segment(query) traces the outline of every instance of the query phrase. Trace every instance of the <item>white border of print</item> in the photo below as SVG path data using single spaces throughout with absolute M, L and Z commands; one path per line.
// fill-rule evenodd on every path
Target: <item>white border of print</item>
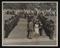
M 2 46 L 58 46 L 58 2 L 56 1 L 2 1 Z M 3 3 L 56 3 L 57 5 L 56 7 L 57 11 L 56 21 L 57 19 L 56 24 L 56 45 L 3 45 L 3 41 L 4 39 L 3 34 L 4 36 L 3 31 L 4 33 L 3 29 L 4 31 L 4 27 L 3 23 L 4 25 L 3 18 Z

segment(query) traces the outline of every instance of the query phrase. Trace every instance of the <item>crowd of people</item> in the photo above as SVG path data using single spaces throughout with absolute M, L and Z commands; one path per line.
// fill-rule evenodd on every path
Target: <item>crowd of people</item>
M 13 16 L 12 16 L 9 18 L 5 20 L 3 21 L 5 21 L 4 24 L 4 29 L 5 35 L 4 33 L 4 38 L 7 38 L 9 34 L 14 28 L 17 24 L 19 20 L 19 16 L 15 15 Z
M 54 21 L 52 20 L 46 20 L 49 18 L 45 18 L 41 12 L 39 15 L 32 16 L 28 15 L 27 18 L 28 22 L 27 26 L 27 30 L 28 34 L 27 33 L 27 38 L 32 39 L 32 34 L 33 32 L 36 33 L 36 36 L 40 36 L 38 35 L 42 36 L 43 28 L 47 36 L 51 39 L 53 39 L 53 34 L 54 36 L 53 32 L 54 34 Z
M 38 14 L 36 10 L 33 12 L 34 11 L 30 12 L 32 11 L 26 12 L 22 12 L 24 16 L 25 19 L 26 17 L 27 21 L 27 31 L 28 35 L 27 33 L 27 38 L 32 39 L 32 37 L 33 33 L 32 35 L 33 32 L 36 33 L 36 36 L 39 36 L 37 35 L 42 36 L 43 28 L 47 36 L 51 39 L 53 39 L 53 34 L 54 36 L 53 32 L 54 34 L 53 30 L 54 32 L 54 21 L 50 20 L 46 20 L 49 18 L 46 18 L 42 12 L 41 12 Z M 19 15 L 19 16 L 21 16 L 20 12 Z M 15 14 L 15 12 L 12 13 Z M 16 14 L 17 15 L 18 17 L 18 14 Z M 10 14 L 12 14 L 11 12 Z M 28 11 L 28 10 L 27 9 L 27 11 Z M 7 13 L 8 15 L 8 12 Z M 18 12 L 17 11 L 17 13 L 18 13 Z M 30 13 L 30 14 L 29 15 L 29 13 Z

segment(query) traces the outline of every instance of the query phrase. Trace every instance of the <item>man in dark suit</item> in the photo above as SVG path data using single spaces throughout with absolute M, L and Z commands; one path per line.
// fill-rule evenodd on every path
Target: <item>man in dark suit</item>
M 39 22 L 39 32 L 41 37 L 42 35 L 42 31 L 43 27 L 42 27 L 43 25 L 40 20 Z
M 27 17 L 27 23 L 28 21 L 27 25 L 27 29 L 28 35 L 27 33 L 27 38 L 32 39 L 31 34 L 31 33 L 33 29 L 33 23 L 32 19 L 33 17 L 29 15 Z

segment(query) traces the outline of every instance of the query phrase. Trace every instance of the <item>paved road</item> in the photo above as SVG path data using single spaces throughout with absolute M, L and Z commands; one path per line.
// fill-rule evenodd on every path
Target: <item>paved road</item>
M 27 36 L 27 20 L 25 19 L 20 19 L 17 25 L 11 32 L 8 37 L 10 39 L 15 38 L 13 39 L 17 38 L 16 39 L 22 38 L 26 38 Z M 43 33 L 43 36 L 46 36 L 45 31 L 44 33 L 44 29 L 42 33 Z
M 19 38 L 17 39 L 21 38 L 25 38 L 27 34 L 26 35 L 27 31 L 27 20 L 25 19 L 20 19 L 16 27 L 13 29 L 8 37 L 9 38 L 17 38 L 15 39 Z
M 25 19 L 20 19 L 16 27 L 13 29 L 8 37 L 8 38 L 5 39 L 3 43 L 5 45 L 55 45 L 56 43 L 55 37 L 53 40 L 48 39 L 50 38 L 49 37 L 48 38 L 44 32 L 43 30 L 43 36 L 38 37 L 40 38 L 27 39 L 26 37 L 27 33 L 26 34 L 27 30 L 27 20 Z
M 55 40 L 50 40 L 48 38 L 44 38 L 44 41 L 43 38 L 40 38 L 40 39 L 11 39 L 9 40 L 7 39 L 7 40 L 4 40 L 4 45 L 56 45 L 56 41 Z M 41 39 L 41 40 L 40 40 Z
M 4 40 L 3 44 L 6 45 L 56 45 L 56 39 L 55 38 L 52 40 L 51 40 L 46 36 L 40 36 L 39 38 L 35 38 L 29 39 L 25 38 L 19 39 L 21 38 L 17 39 L 16 38 L 14 39 L 10 39 L 8 38 Z

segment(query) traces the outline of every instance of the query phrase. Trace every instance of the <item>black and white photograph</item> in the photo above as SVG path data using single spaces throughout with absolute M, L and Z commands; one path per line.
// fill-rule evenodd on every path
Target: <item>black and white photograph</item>
M 58 2 L 56 1 L 2 1 L 2 46 L 58 46 Z

